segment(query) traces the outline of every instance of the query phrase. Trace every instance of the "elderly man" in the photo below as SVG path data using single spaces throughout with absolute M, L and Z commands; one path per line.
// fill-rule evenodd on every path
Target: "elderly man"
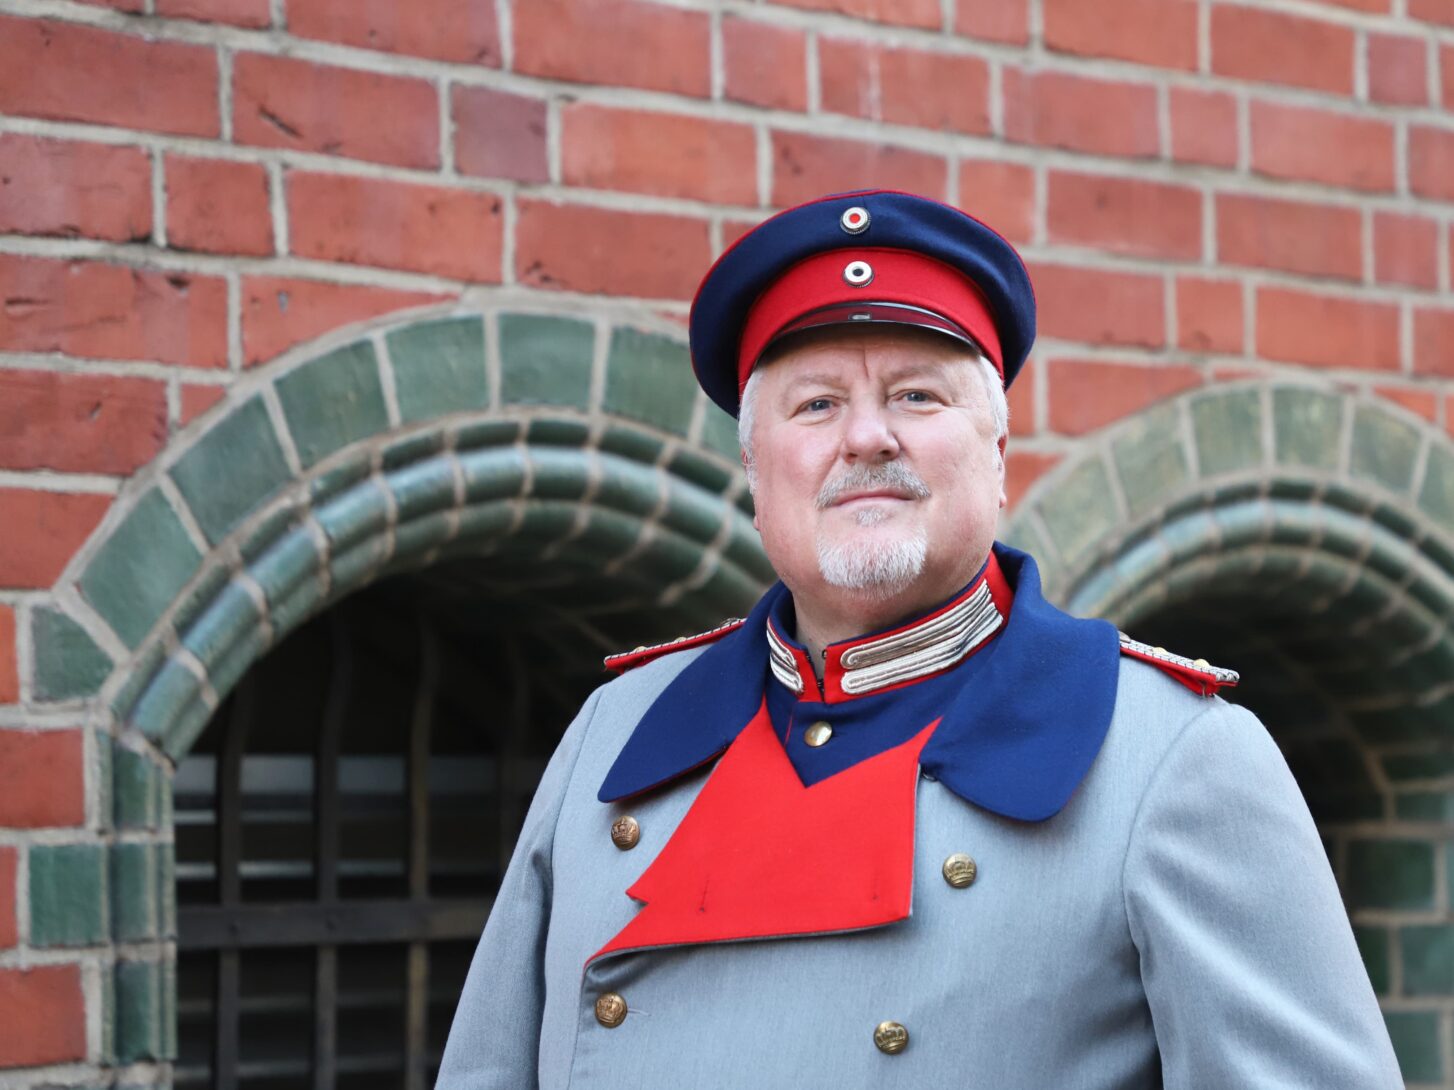
M 1001 237 L 960 211 L 907 194 L 873 191 L 827 198 L 781 213 L 738 241 L 706 276 L 692 311 L 693 366 L 709 396 L 740 418 L 742 446 L 764 548 L 780 577 L 744 622 L 609 661 L 623 675 L 591 696 L 545 773 L 468 978 L 437 1082 L 441 1090 L 539 1087 L 729 1088 L 977 1086 L 992 1090 L 1175 1088 L 1396 1088 L 1400 1076 L 1315 829 L 1278 750 L 1256 718 L 1214 696 L 1235 674 L 1134 643 L 1105 622 L 1069 618 L 1042 600 L 1034 560 L 992 541 L 1004 495 L 1005 395 L 1034 337 L 1034 299 L 1022 261 Z

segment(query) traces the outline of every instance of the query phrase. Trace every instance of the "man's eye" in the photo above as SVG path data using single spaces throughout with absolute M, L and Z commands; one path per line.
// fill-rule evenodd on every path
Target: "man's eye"
M 913 403 L 927 403 L 933 400 L 932 395 L 925 391 L 919 390 L 909 390 L 903 395 L 904 399 Z
M 822 412 L 828 410 L 832 404 L 831 400 L 825 397 L 812 399 L 804 404 L 803 409 L 809 412 Z

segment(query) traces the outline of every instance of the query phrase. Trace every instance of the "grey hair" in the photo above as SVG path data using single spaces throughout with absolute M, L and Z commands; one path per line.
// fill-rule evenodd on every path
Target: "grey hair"
M 752 436 L 755 419 L 757 390 L 762 371 L 755 368 L 750 375 L 742 393 L 738 419 L 738 439 L 750 488 L 756 488 L 755 464 L 752 449 Z M 1009 409 L 1006 395 L 1000 376 L 993 363 L 977 351 L 972 358 L 979 364 L 979 372 L 986 390 L 990 411 L 996 434 L 997 443 L 1007 437 L 1009 429 Z

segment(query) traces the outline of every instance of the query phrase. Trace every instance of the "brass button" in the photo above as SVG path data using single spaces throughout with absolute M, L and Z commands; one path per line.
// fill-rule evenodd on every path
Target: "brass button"
M 622 1024 L 627 1016 L 628 1010 L 626 1002 L 622 996 L 616 993 L 605 993 L 596 1000 L 594 1010 L 597 1021 L 606 1028 L 614 1028 Z
M 903 1051 L 907 1046 L 909 1039 L 908 1031 L 902 1024 L 892 1021 L 886 1021 L 879 1024 L 874 1031 L 874 1044 L 883 1052 L 887 1054 L 896 1054 Z
M 629 815 L 623 815 L 613 822 L 611 828 L 611 839 L 617 848 L 624 851 L 635 847 L 640 839 L 640 826 L 636 819 Z
M 942 872 L 945 879 L 951 887 L 958 889 L 966 888 L 974 882 L 977 874 L 977 867 L 975 861 L 969 855 L 962 853 L 956 853 L 949 856 L 943 863 Z
M 833 730 L 830 724 L 825 721 L 816 721 L 807 728 L 804 738 L 807 745 L 814 748 L 820 747 L 830 740 L 833 734 Z

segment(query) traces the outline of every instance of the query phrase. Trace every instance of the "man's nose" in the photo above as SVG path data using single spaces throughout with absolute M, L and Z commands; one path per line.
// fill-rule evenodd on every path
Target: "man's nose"
M 875 463 L 891 460 L 899 454 L 899 444 L 891 423 L 886 406 L 877 403 L 862 402 L 849 405 L 845 418 L 845 428 L 843 438 L 843 454 L 849 462 L 865 461 Z

